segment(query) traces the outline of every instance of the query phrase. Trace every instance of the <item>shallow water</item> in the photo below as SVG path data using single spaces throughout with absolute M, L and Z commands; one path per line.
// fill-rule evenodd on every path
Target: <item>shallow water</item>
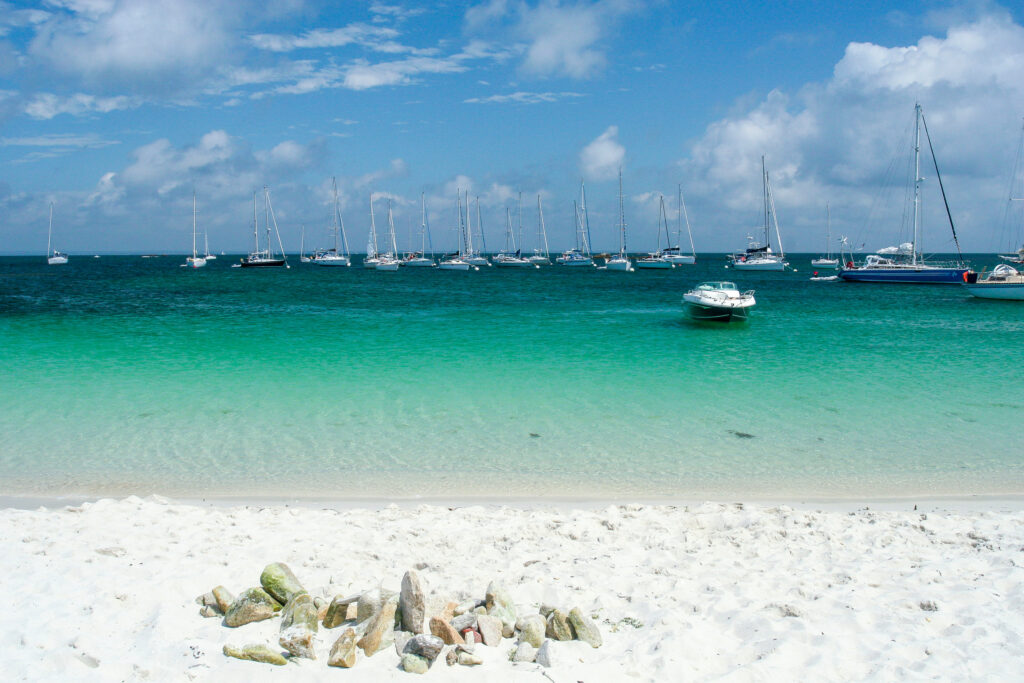
M 957 286 L 914 286 L 811 282 L 807 258 L 793 258 L 798 273 L 741 273 L 725 269 L 717 253 L 673 270 L 623 273 L 553 267 L 529 271 L 492 268 L 466 273 L 414 268 L 391 273 L 293 263 L 291 269 L 239 270 L 224 256 L 198 272 L 179 267 L 184 257 L 73 257 L 69 266 L 48 267 L 42 257 L 0 259 L 0 493 L 11 495 L 111 495 L 359 497 L 471 496 L 744 497 L 1024 494 L 1024 447 L 1020 439 L 1024 400 L 1024 305 L 971 298 Z M 758 305 L 747 324 L 691 324 L 681 316 L 680 297 L 689 286 L 708 279 L 730 279 L 757 292 Z

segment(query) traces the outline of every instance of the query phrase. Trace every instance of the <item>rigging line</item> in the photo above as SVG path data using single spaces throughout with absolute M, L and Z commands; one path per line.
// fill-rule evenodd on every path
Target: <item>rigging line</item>
M 963 258 L 956 232 L 955 227 L 942 181 L 941 176 L 935 155 L 925 117 L 922 111 L 921 116 L 930 150 L 937 176 L 947 215 L 956 247 L 960 264 L 963 265 Z

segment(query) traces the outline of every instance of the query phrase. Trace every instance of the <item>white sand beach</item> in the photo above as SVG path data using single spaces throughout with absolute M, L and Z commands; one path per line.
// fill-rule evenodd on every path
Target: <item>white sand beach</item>
M 896 504 L 881 507 L 749 504 L 582 506 L 401 506 L 324 509 L 283 505 L 216 506 L 131 498 L 63 507 L 0 510 L 0 567 L 6 602 L 0 621 L 4 680 L 104 681 L 417 680 L 399 668 L 399 656 L 392 646 L 346 670 L 327 666 L 327 653 L 342 629 L 319 629 L 316 661 L 295 659 L 280 667 L 225 657 L 222 646 L 263 643 L 278 651 L 278 618 L 228 629 L 219 618 L 203 618 L 194 599 L 221 583 L 235 594 L 258 584 L 263 566 L 275 561 L 287 563 L 312 596 L 348 595 L 381 586 L 398 591 L 405 570 L 416 568 L 427 592 L 428 616 L 450 600 L 482 599 L 490 580 L 504 583 L 521 613 L 536 612 L 540 603 L 585 610 L 600 627 L 604 644 L 598 649 L 578 641 L 551 643 L 552 667 L 509 662 L 512 639 L 496 647 L 475 646 L 485 662 L 478 667 L 449 666 L 439 657 L 424 677 L 440 681 L 894 680 L 901 679 L 989 680 L 1018 678 L 1024 669 L 1024 508 L 1020 502 Z

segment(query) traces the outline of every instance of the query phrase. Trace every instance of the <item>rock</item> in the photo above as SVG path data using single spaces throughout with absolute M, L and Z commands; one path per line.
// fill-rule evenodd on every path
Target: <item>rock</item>
M 260 582 L 263 588 L 281 604 L 287 603 L 293 597 L 298 594 L 307 592 L 301 585 L 288 566 L 283 563 L 273 563 L 266 566 L 260 577 Z
M 399 657 L 405 652 L 405 648 L 409 640 L 415 635 L 406 631 L 394 631 L 394 643 L 395 649 Z
M 424 631 L 425 607 L 425 595 L 418 574 L 415 570 L 409 570 L 403 575 L 399 603 L 399 610 L 401 617 L 401 624 L 403 629 L 421 635 Z
M 506 589 L 496 582 L 491 582 L 488 586 L 485 601 L 485 605 L 487 614 L 500 618 L 503 622 L 511 625 L 513 629 L 516 621 L 516 608 Z
M 483 641 L 482 635 L 476 630 L 472 628 L 466 628 L 461 631 L 460 634 L 466 642 L 471 644 L 476 643 L 482 643 Z
M 477 600 L 468 600 L 457 605 L 453 612 L 454 616 L 458 616 L 472 612 L 482 604 Z
M 539 613 L 546 618 L 556 609 L 554 606 L 547 604 L 542 604 L 539 609 Z
M 520 642 L 528 642 L 535 648 L 539 648 L 545 639 L 546 623 L 545 619 L 539 614 L 533 614 L 521 620 L 521 625 L 519 628 L 520 634 L 519 638 Z
M 239 595 L 229 608 L 225 616 L 225 624 L 230 627 L 237 627 L 249 623 L 266 619 L 273 617 L 281 607 L 263 588 L 251 588 Z
M 452 625 L 445 621 L 440 617 L 432 617 L 429 622 L 429 628 L 431 634 L 438 637 L 446 644 L 456 644 L 463 643 L 464 640 L 457 630 Z
M 212 594 L 216 604 L 217 609 L 223 614 L 226 614 L 232 603 L 234 602 L 235 598 L 224 586 L 220 585 L 213 589 Z
M 572 626 L 578 640 L 585 642 L 595 648 L 600 647 L 602 643 L 602 639 L 597 626 L 591 619 L 582 613 L 578 607 L 571 609 L 567 619 Z
M 404 671 L 411 673 L 424 674 L 429 670 L 429 662 L 421 656 L 411 653 L 405 653 L 401 659 L 401 666 Z
M 439 615 L 442 620 L 449 624 L 455 615 L 454 613 L 458 603 L 452 602 L 448 602 L 445 606 L 440 615 Z
M 482 615 L 487 614 L 487 610 L 485 609 L 487 608 L 482 605 L 480 605 L 473 609 L 473 613 L 478 615 Z
M 513 662 L 530 663 L 535 662 L 537 651 L 533 646 L 527 642 L 521 640 L 518 644 L 511 658 Z
M 457 660 L 458 654 L 454 648 L 447 650 L 445 658 L 446 663 L 448 666 L 452 666 L 456 664 Z
M 383 605 L 384 601 L 383 591 L 379 589 L 372 589 L 361 594 L 357 601 L 357 622 L 362 622 L 368 619 L 375 617 Z
M 475 628 L 477 621 L 477 615 L 470 612 L 457 616 L 450 620 L 450 624 L 457 632 L 461 632 L 468 628 L 471 629 Z
M 200 615 L 206 618 L 213 618 L 221 616 L 221 612 L 213 607 L 204 605 L 199 611 Z
M 215 607 L 217 603 L 215 598 L 212 592 L 209 592 L 199 596 L 195 599 L 195 603 L 201 606 L 206 606 Z
M 335 642 L 330 651 L 328 661 L 328 665 L 337 667 L 350 668 L 354 666 L 356 662 L 356 633 L 354 629 L 348 627 Z
M 358 601 L 359 595 L 344 597 L 339 595 L 334 598 L 327 607 L 322 620 L 324 628 L 334 628 L 340 625 L 347 620 L 349 605 Z
M 223 645 L 223 651 L 224 655 L 239 659 L 284 666 L 287 662 L 285 657 L 262 644 L 252 644 L 240 648 L 229 645 Z
M 457 656 L 457 660 L 460 665 L 467 666 L 475 666 L 483 664 L 483 659 L 477 654 L 465 652 L 460 652 Z
M 314 607 L 316 608 L 318 621 L 322 621 L 326 614 L 326 612 L 329 606 L 329 601 L 321 597 L 314 597 L 313 600 Z
M 403 653 L 412 653 L 423 657 L 430 662 L 434 661 L 444 647 L 445 643 L 438 637 L 433 635 L 419 634 L 411 637 L 403 650 Z
M 549 638 L 561 641 L 567 641 L 575 639 L 575 635 L 567 616 L 561 610 L 555 609 L 547 616 L 546 631 L 545 635 Z
M 513 638 L 515 634 L 515 622 L 511 620 L 506 620 L 502 619 L 502 634 L 504 638 Z
M 475 643 L 467 642 L 456 645 L 454 649 L 459 652 L 467 652 L 472 653 L 475 649 Z
M 556 660 L 552 657 L 551 648 L 552 640 L 545 640 L 540 647 L 537 652 L 535 661 L 542 666 L 549 668 L 553 666 Z
M 387 647 L 393 640 L 395 617 L 399 601 L 395 595 L 387 599 L 377 613 L 369 623 L 365 634 L 357 643 L 367 656 L 371 656 L 377 652 Z
M 313 601 L 307 593 L 298 593 L 287 603 L 281 613 L 282 617 L 280 629 L 279 645 L 294 656 L 312 659 L 316 658 L 314 647 L 315 635 L 318 629 L 317 612 Z
M 479 615 L 477 621 L 479 632 L 481 634 L 483 643 L 488 646 L 498 646 L 502 637 L 502 623 L 499 618 L 488 615 Z

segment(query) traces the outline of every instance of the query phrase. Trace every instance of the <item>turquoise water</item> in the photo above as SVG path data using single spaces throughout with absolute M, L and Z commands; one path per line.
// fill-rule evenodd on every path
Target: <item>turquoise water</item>
M 47 267 L 43 258 L 0 258 L 0 494 L 347 497 L 818 497 L 1024 493 L 1024 391 L 1024 305 L 970 298 L 958 286 L 913 286 L 810 282 L 807 259 L 793 258 L 798 273 L 740 273 L 725 269 L 720 255 L 704 255 L 696 266 L 629 274 L 553 267 L 531 271 L 488 269 L 468 273 L 411 269 L 390 273 L 295 264 L 288 270 L 233 270 L 225 257 L 196 272 L 179 267 L 184 257 L 73 257 L 68 267 Z M 705 279 L 730 279 L 757 292 L 758 304 L 748 324 L 688 324 L 681 315 L 680 296 L 691 285 Z

